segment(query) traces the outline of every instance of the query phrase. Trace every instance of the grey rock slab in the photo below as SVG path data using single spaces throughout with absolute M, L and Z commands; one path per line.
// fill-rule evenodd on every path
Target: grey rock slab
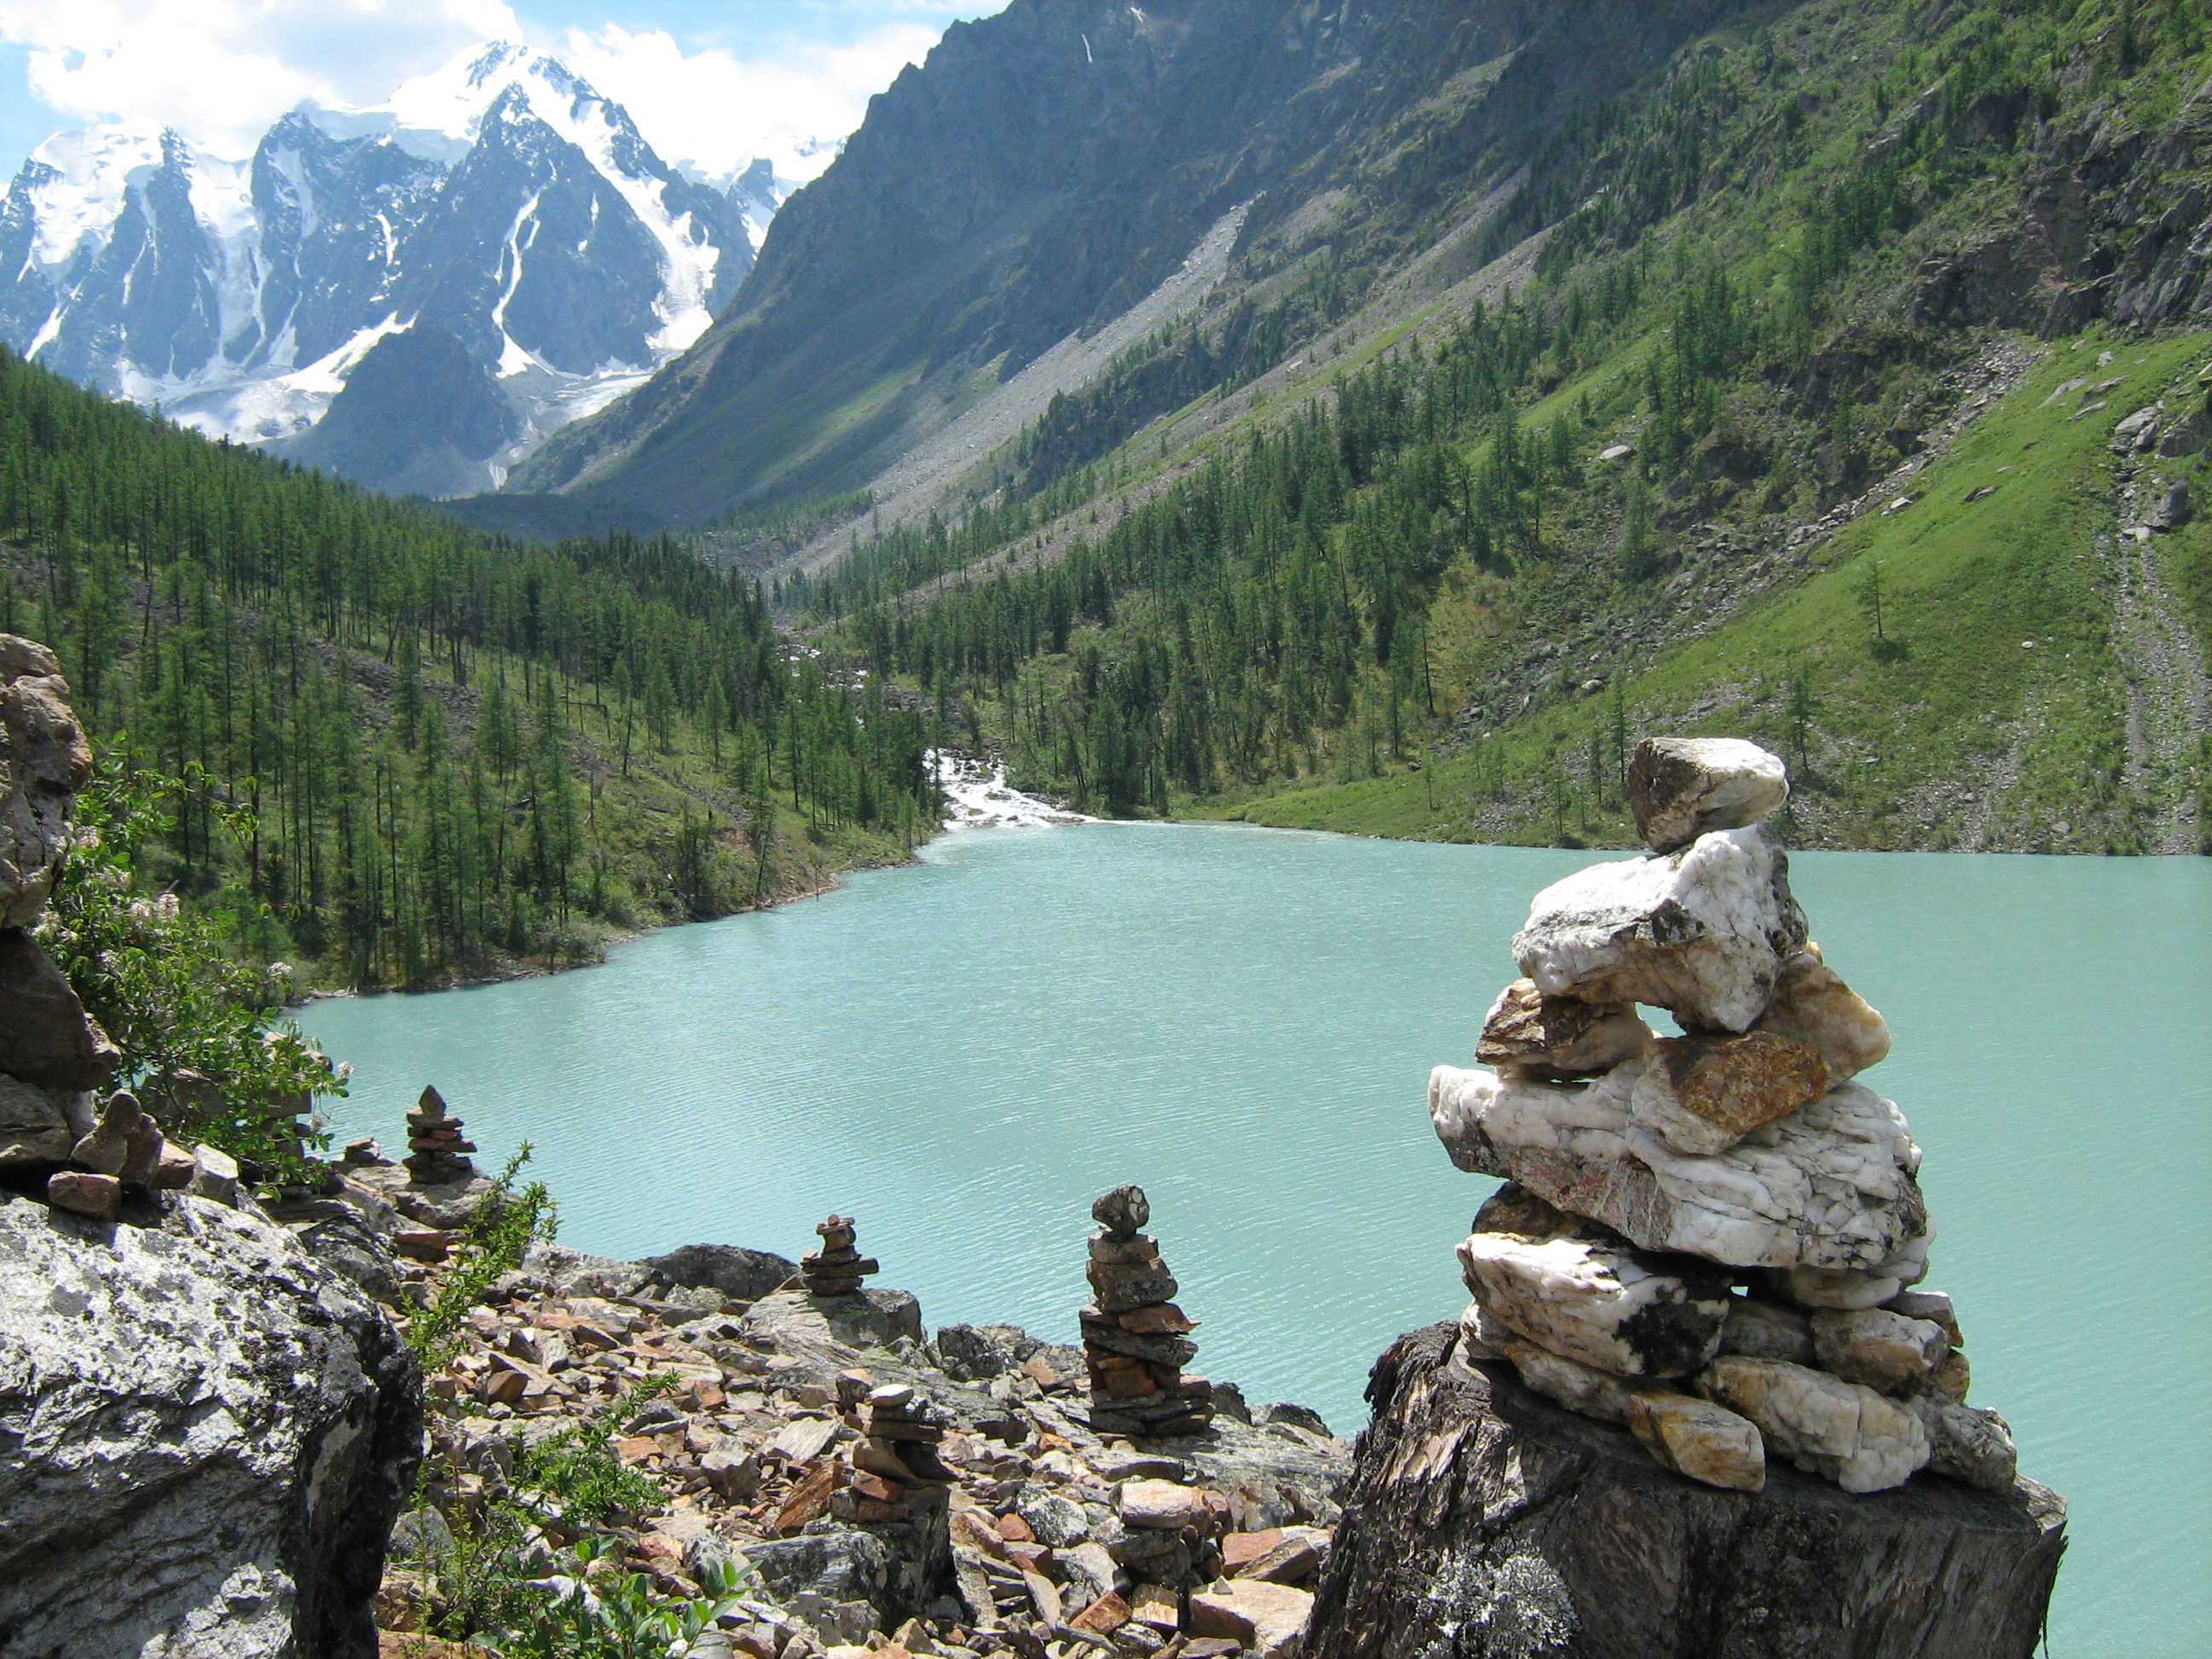
M 1731 1304 L 1719 1346 L 1719 1352 L 1810 1365 L 1815 1362 L 1816 1355 L 1809 1322 L 1804 1314 L 1773 1302 L 1737 1297 Z
M 650 1280 L 680 1287 L 714 1289 L 731 1299 L 752 1302 L 793 1284 L 799 1269 L 792 1261 L 773 1253 L 720 1244 L 693 1244 L 636 1264 L 647 1270 Z
M 81 1135 L 70 1121 L 69 1092 L 46 1090 L 0 1073 L 0 1170 L 64 1162 Z
M 1511 947 L 1519 969 L 1544 995 L 1568 995 L 1604 1004 L 1642 1003 L 1668 1009 L 1691 1026 L 1735 1032 L 1746 1031 L 1763 1014 L 1785 963 L 1806 941 L 1805 921 L 1788 886 L 1786 855 L 1753 827 L 1707 834 L 1677 853 L 1595 864 L 1540 890 Z
M 1663 738 L 1642 739 L 1632 757 L 1627 775 L 1628 798 L 1639 834 L 1656 852 L 1671 852 L 1710 832 L 1756 825 L 1780 808 L 1789 798 L 1787 771 L 1780 757 L 1745 739 Z
M 843 1425 L 833 1418 L 799 1418 L 782 1429 L 770 1443 L 770 1448 L 796 1464 L 813 1462 L 839 1439 Z
M 2017 1479 L 2017 1452 L 2009 1424 L 1995 1412 L 1967 1406 L 1962 1402 L 1923 1395 L 1909 1402 L 1927 1431 L 1930 1446 L 1929 1469 L 1996 1493 L 2009 1491 Z
M 1089 1524 L 1080 1504 L 1032 1483 L 1024 1486 L 1017 1500 L 1016 1510 L 1030 1528 L 1037 1541 L 1059 1551 L 1080 1543 L 1088 1536 Z
M 64 975 L 28 934 L 18 930 L 0 931 L 0 1073 L 42 1086 L 73 1091 L 96 1089 L 106 1082 L 120 1060 L 120 1053 L 85 1010 Z
M 2114 427 L 2109 447 L 2114 453 L 2128 453 L 2148 448 L 2155 437 L 2163 405 L 2154 404 L 2138 410 L 2122 418 Z
M 158 1224 L 102 1224 L 58 1214 L 29 1200 L 0 1195 L 0 1617 L 11 1659 L 123 1659 L 162 1650 L 228 1659 L 368 1658 L 377 1648 L 370 1613 L 389 1531 L 421 1452 L 421 1379 L 411 1354 L 388 1321 L 352 1286 L 307 1255 L 287 1231 L 257 1214 L 173 1194 L 157 1199 Z
M 1630 1100 L 1644 1066 L 1638 1060 L 1588 1084 L 1555 1085 L 1446 1066 L 1431 1073 L 1429 1102 L 1433 1126 L 1458 1168 L 1515 1180 L 1557 1207 L 1599 1221 L 1645 1249 L 1684 1252 L 1735 1266 L 1859 1271 L 1880 1268 L 1929 1232 L 1924 1203 L 1915 1178 L 1920 1154 L 1894 1104 L 1849 1083 L 1711 1157 L 1680 1154 L 1631 1115 Z

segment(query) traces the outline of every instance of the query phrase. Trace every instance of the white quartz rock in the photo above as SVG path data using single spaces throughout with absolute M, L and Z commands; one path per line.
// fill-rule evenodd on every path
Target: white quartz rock
M 1709 1030 L 1747 1030 L 1765 1011 L 1786 959 L 1801 951 L 1806 938 L 1804 917 L 1789 891 L 1786 856 L 1754 827 L 1706 834 L 1678 853 L 1594 865 L 1540 891 L 1511 948 L 1521 969 L 1545 995 L 1569 994 L 1598 1003 L 1643 1003 L 1669 1009 L 1688 1024 Z
M 1437 1134 L 1460 1169 L 1515 1179 L 1556 1206 L 1600 1221 L 1645 1249 L 1685 1252 L 1735 1266 L 1856 1271 L 1881 1268 L 1928 1231 L 1925 1208 L 1915 1178 L 1920 1156 L 1896 1107 L 1856 1084 L 1847 1084 L 1713 1156 L 1682 1155 L 1630 1116 L 1629 1102 L 1645 1063 L 1639 1058 L 1590 1083 L 1556 1085 L 1445 1066 L 1433 1072 L 1429 1105 Z M 1888 1290 L 1861 1305 L 1875 1305 L 1904 1286 L 1893 1274 Z
M 1787 1457 L 1800 1468 L 1832 1479 L 1846 1492 L 1866 1494 L 1901 1485 L 1929 1461 L 1929 1432 L 1915 1411 L 1866 1387 L 1787 1362 L 1722 1355 L 1695 1378 L 1696 1391 L 1750 1419 L 1759 1429 L 1769 1451 Z
M 1469 1289 L 1496 1319 L 1553 1352 L 1622 1377 L 1683 1376 L 1701 1368 L 1717 1350 L 1730 1302 L 1726 1276 L 1701 1264 L 1656 1261 L 1627 1245 L 1573 1234 L 1539 1239 L 1501 1232 L 1476 1231 L 1462 1241 L 1458 1252 Z
M 1511 1362 L 1524 1385 L 1571 1411 L 1603 1421 L 1625 1425 L 1629 1413 L 1630 1385 L 1610 1373 L 1552 1352 L 1507 1327 L 1477 1304 L 1471 1304 L 1462 1319 L 1462 1352 L 1470 1358 L 1498 1358 Z
M 1904 1241 L 1890 1256 L 1864 1270 L 1833 1270 L 1800 1267 L 1778 1271 L 1770 1276 L 1771 1287 L 1789 1299 L 1808 1308 L 1863 1309 L 1887 1304 L 1927 1274 L 1929 1251 L 1936 1230 L 1935 1222 L 1928 1220 L 1921 1231 Z

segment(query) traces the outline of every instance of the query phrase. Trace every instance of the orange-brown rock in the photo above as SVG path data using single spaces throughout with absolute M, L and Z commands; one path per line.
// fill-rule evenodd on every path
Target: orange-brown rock
M 1652 1060 L 1637 1084 L 1629 1104 L 1634 1119 L 1653 1130 L 1678 1152 L 1700 1157 L 1725 1152 L 1753 1131 L 1784 1117 L 1823 1096 L 1831 1085 L 1826 1063 L 1811 1046 L 1768 1032 L 1756 1032 L 1740 1036 L 1698 1035 L 1659 1039 L 1653 1044 Z
M 1880 1062 L 1890 1052 L 1891 1036 L 1883 1017 L 1855 993 L 1823 960 L 1818 945 L 1809 943 L 1787 960 L 1768 1007 L 1753 1030 L 1790 1038 L 1813 1047 L 1827 1064 L 1832 1085 Z
M 1128 1311 L 1118 1316 L 1118 1322 L 1122 1328 L 1135 1334 L 1180 1335 L 1195 1329 L 1199 1322 L 1190 1318 L 1175 1304 L 1160 1304 Z

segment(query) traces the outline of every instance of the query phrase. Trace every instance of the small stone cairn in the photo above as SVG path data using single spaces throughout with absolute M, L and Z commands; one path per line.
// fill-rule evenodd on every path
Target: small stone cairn
M 1127 1185 L 1101 1196 L 1091 1210 L 1101 1228 L 1090 1237 L 1087 1275 L 1094 1294 L 1079 1316 L 1091 1395 L 1090 1425 L 1098 1433 L 1166 1437 L 1203 1432 L 1214 1414 L 1210 1382 L 1181 1371 L 1198 1352 L 1187 1335 L 1197 1326 L 1174 1302 L 1179 1288 L 1159 1255 L 1156 1241 L 1139 1231 L 1150 1218 L 1149 1204 L 1141 1188 Z
M 2015 1448 L 2003 1419 L 1964 1403 L 1970 1373 L 1949 1297 L 1919 1289 L 1934 1232 L 1916 1176 L 1922 1156 L 1895 1105 L 1851 1079 L 1889 1053 L 1887 1024 L 1825 962 L 1789 889 L 1786 857 L 1759 826 L 1788 798 L 1784 763 L 1755 744 L 1732 739 L 1645 739 L 1629 771 L 1631 803 L 1649 855 L 1593 866 L 1540 891 L 1512 948 L 1522 974 L 1490 1009 L 1476 1052 L 1488 1069 L 1437 1066 L 1429 1085 L 1433 1124 L 1458 1167 L 1507 1181 L 1482 1207 L 1458 1253 L 1474 1301 L 1461 1323 L 1463 1358 L 1510 1362 L 1525 1385 L 1577 1413 L 1627 1427 L 1665 1468 L 1717 1487 L 1759 1491 L 1770 1454 L 1861 1494 L 1896 1487 L 1924 1468 L 2000 1492 L 2015 1481 Z M 1662 1038 L 1644 1026 L 1638 1003 L 1673 1012 L 1684 1035 Z
M 945 1432 L 944 1415 L 907 1383 L 872 1387 L 866 1395 L 856 1421 L 862 1437 L 851 1447 L 849 1485 L 832 1498 L 831 1512 L 863 1524 L 908 1520 L 916 1508 L 943 1507 L 943 1489 L 957 1481 L 957 1474 L 941 1462 L 937 1449 Z
M 441 1095 L 434 1085 L 424 1088 L 415 1110 L 406 1115 L 410 1156 L 404 1162 L 412 1182 L 426 1186 L 453 1185 L 473 1179 L 478 1172 L 467 1155 L 477 1150 L 474 1143 L 465 1138 L 462 1121 L 450 1112 Z
M 854 1218 L 833 1214 L 815 1229 L 822 1241 L 821 1248 L 801 1257 L 800 1268 L 801 1285 L 811 1296 L 840 1297 L 860 1293 L 863 1278 L 878 1273 L 880 1266 L 874 1258 L 864 1256 L 857 1250 Z
M 234 1160 L 212 1146 L 191 1149 L 172 1143 L 131 1091 L 104 1092 L 122 1056 L 30 931 L 40 918 L 76 837 L 70 821 L 76 796 L 91 775 L 92 757 L 55 656 L 42 645 L 0 633 L 0 1174 L 43 1178 L 49 1204 L 105 1222 L 118 1218 L 126 1192 L 185 1189 L 226 1204 L 236 1202 L 240 1170 Z

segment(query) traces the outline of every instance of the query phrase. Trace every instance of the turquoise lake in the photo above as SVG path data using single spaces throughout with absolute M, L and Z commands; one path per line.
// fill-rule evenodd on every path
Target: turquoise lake
M 1141 1183 L 1201 1349 L 1194 1370 L 1241 1383 L 1249 1400 L 1305 1402 L 1350 1434 L 1370 1360 L 1400 1330 L 1455 1316 L 1465 1302 L 1452 1249 L 1492 1183 L 1454 1171 L 1428 1127 L 1424 1088 L 1432 1063 L 1468 1063 L 1483 1011 L 1513 970 L 1507 946 L 1534 890 L 1595 854 L 1381 842 L 1229 827 L 1106 824 L 959 831 L 924 849 L 918 866 L 864 874 L 822 899 L 643 938 L 595 969 L 500 987 L 314 1004 L 301 1022 L 358 1075 L 331 1113 L 338 1133 L 403 1145 L 401 1115 L 427 1082 L 442 1091 L 491 1165 L 526 1138 L 560 1202 L 564 1243 L 627 1258 L 708 1240 L 801 1254 L 827 1212 L 852 1212 L 886 1283 L 918 1292 L 927 1322 L 1006 1321 L 1073 1341 L 1090 1200 L 1121 1182 Z M 1927 1155 L 1921 1176 L 1940 1229 L 1929 1285 L 1956 1297 L 1973 1367 L 1972 1398 L 2014 1424 L 2025 1472 L 2067 1494 L 2072 1537 L 2051 1628 L 2057 1659 L 2195 1659 L 2212 1650 L 2212 860 L 1828 854 L 1794 857 L 1793 880 L 1829 961 L 1890 1019 L 1895 1056 L 1862 1079 L 1900 1103 Z

